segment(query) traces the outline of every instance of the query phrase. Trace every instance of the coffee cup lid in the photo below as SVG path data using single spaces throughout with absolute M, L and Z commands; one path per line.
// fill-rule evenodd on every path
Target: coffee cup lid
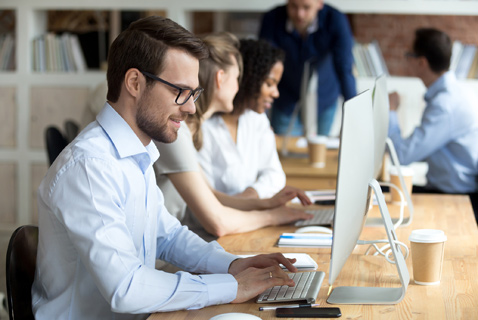
M 442 230 L 426 229 L 416 229 L 418 230 L 413 230 L 409 238 L 409 241 L 413 242 L 422 243 L 432 243 L 443 242 L 447 240 L 446 236 Z
M 307 137 L 308 142 L 316 144 L 323 144 L 327 143 L 327 136 L 321 135 L 312 135 Z
M 400 166 L 400 170 L 403 176 L 413 176 L 414 172 L 414 170 L 410 167 L 404 166 Z M 391 174 L 397 176 L 398 174 L 398 168 L 395 166 L 391 166 L 389 172 Z

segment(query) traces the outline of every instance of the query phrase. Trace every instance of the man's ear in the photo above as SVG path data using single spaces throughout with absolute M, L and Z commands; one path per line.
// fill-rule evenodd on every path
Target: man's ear
M 145 87 L 146 83 L 144 77 L 139 70 L 135 68 L 132 68 L 126 71 L 124 78 L 124 85 L 125 89 L 131 96 L 136 98 L 140 96 L 141 91 L 142 87 Z
M 417 56 L 418 62 L 420 67 L 426 67 L 424 68 L 430 69 L 430 67 L 428 61 L 425 56 L 419 56 L 418 58 Z
M 216 72 L 216 88 L 219 89 L 220 89 L 223 83 L 225 74 L 224 70 L 220 69 Z

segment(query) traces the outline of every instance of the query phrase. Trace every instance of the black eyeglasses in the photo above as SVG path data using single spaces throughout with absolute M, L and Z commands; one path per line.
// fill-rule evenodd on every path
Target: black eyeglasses
M 186 88 L 182 88 L 177 86 L 158 77 L 150 73 L 143 71 L 141 71 L 141 73 L 150 78 L 165 84 L 178 90 L 179 92 L 175 100 L 175 103 L 179 105 L 183 105 L 188 101 L 190 97 L 193 97 L 193 102 L 197 102 L 196 101 L 204 90 L 203 88 L 199 87 L 195 89 Z
M 406 52 L 404 56 L 407 58 L 418 58 L 419 56 L 418 54 L 411 52 Z

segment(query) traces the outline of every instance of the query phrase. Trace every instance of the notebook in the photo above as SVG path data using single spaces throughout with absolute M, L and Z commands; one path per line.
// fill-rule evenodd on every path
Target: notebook
M 312 233 L 284 233 L 279 237 L 278 244 L 279 247 L 311 247 L 326 248 L 330 248 L 332 244 L 332 234 Z

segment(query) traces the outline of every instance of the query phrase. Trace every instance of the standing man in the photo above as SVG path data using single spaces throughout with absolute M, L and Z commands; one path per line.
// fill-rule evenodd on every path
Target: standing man
M 390 105 L 389 136 L 394 144 L 400 163 L 406 165 L 416 161 L 427 161 L 429 168 L 427 175 L 427 185 L 422 192 L 465 193 L 476 193 L 478 189 L 478 104 L 476 98 L 468 91 L 459 84 L 453 71 L 449 71 L 452 46 L 450 38 L 444 32 L 434 29 L 425 28 L 416 30 L 411 51 L 406 54 L 413 75 L 421 79 L 427 88 L 425 96 L 426 106 L 420 124 L 408 138 L 402 138 L 396 111 L 399 105 L 398 94 L 391 94 Z M 420 190 L 414 187 L 414 193 Z
M 308 60 L 318 73 L 317 102 L 318 113 L 318 133 L 322 135 L 328 135 L 332 125 L 337 105 L 337 99 L 341 94 L 346 101 L 356 95 L 356 87 L 355 80 L 352 74 L 353 56 L 352 54 L 353 38 L 346 16 L 331 6 L 324 4 L 323 0 L 288 0 L 287 4 L 276 8 L 266 13 L 263 17 L 259 37 L 266 39 L 286 52 L 283 77 L 279 85 L 280 96 L 274 103 L 271 116 L 271 123 L 276 133 L 286 134 L 293 111 L 300 98 L 302 75 L 304 71 L 304 65 Z M 298 116 L 291 133 L 295 135 L 303 134 L 303 126 Z
M 198 85 L 199 60 L 208 56 L 203 42 L 169 19 L 158 17 L 149 17 L 131 24 L 112 44 L 109 52 L 107 77 L 108 85 L 107 102 L 97 117 L 57 158 L 40 185 L 38 195 L 39 217 L 39 243 L 35 278 L 32 290 L 32 306 L 36 319 L 144 319 L 152 312 L 199 308 L 222 303 L 246 301 L 274 285 L 294 285 L 278 264 L 282 263 L 292 271 L 298 271 L 281 254 L 263 255 L 250 259 L 241 259 L 224 251 L 216 242 L 207 243 L 183 226 L 167 212 L 161 191 L 157 187 L 152 165 L 160 155 L 151 139 L 169 143 L 175 140 L 182 120 L 195 111 L 194 103 L 203 90 Z M 168 273 L 154 269 L 156 259 L 161 259 L 197 275 L 186 272 Z

